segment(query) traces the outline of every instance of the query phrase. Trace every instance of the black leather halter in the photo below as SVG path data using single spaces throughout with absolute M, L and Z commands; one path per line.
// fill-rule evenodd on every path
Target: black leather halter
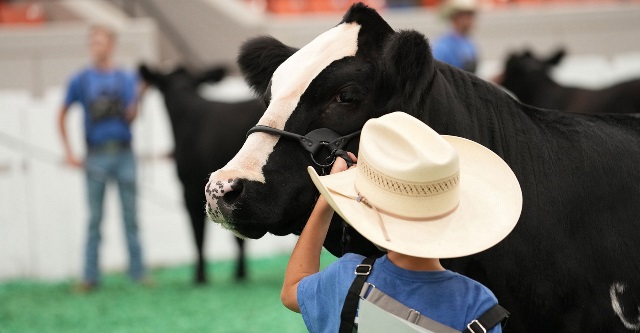
M 301 144 L 303 148 L 309 152 L 313 163 L 323 169 L 331 167 L 335 161 L 337 156 L 343 157 L 346 161 L 348 166 L 354 164 L 343 149 L 350 140 L 360 134 L 361 130 L 342 136 L 330 129 L 326 128 L 322 128 L 316 129 L 304 135 L 305 136 L 262 125 L 256 125 L 247 132 L 247 136 L 254 132 L 263 132 L 275 135 L 279 135 L 285 138 L 296 140 Z M 324 163 L 318 162 L 315 157 L 322 148 L 328 149 L 329 154 Z
M 320 167 L 323 174 L 327 174 L 326 168 L 330 168 L 335 161 L 337 156 L 342 157 L 346 162 L 348 167 L 351 167 L 354 163 L 345 150 L 342 150 L 350 140 L 360 134 L 361 130 L 342 136 L 330 129 L 326 128 L 315 129 L 304 136 L 286 131 L 262 125 L 256 125 L 247 131 L 247 138 L 251 133 L 258 132 L 263 132 L 284 137 L 292 140 L 296 140 L 301 144 L 303 148 L 309 152 L 313 163 Z M 342 221 L 342 233 L 341 242 L 343 255 L 348 252 L 351 238 L 349 234 L 349 227 L 347 223 Z M 327 163 L 323 164 L 318 162 L 315 157 L 322 148 L 326 148 L 330 152 L 326 159 Z

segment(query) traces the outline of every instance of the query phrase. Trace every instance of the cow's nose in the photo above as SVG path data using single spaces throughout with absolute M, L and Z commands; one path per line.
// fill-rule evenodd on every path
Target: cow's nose
M 241 194 L 244 188 L 243 183 L 241 179 L 235 178 L 237 179 L 232 179 L 228 180 L 227 184 L 224 188 L 222 195 L 221 200 L 219 198 L 219 202 L 229 207 L 233 207 Z
M 224 180 L 219 180 L 211 179 L 206 189 L 207 200 L 213 209 L 217 208 L 221 210 L 223 214 L 230 213 L 234 206 L 236 201 L 242 192 L 243 188 L 242 182 L 238 179 L 231 178 Z
M 231 190 L 231 184 L 233 180 L 231 179 L 226 181 L 211 179 L 207 185 L 206 190 L 206 194 L 213 199 L 217 200 L 223 196 L 225 192 Z

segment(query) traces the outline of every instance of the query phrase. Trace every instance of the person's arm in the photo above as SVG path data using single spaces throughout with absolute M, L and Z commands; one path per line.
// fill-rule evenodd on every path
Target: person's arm
M 65 157 L 65 161 L 67 165 L 74 167 L 81 167 L 83 163 L 81 160 L 77 159 L 71 147 L 67 132 L 66 119 L 66 115 L 69 108 L 69 105 L 65 105 L 59 110 L 58 121 L 58 127 L 60 135 L 62 140 Z
M 320 196 L 312 213 L 293 251 L 288 264 L 281 293 L 281 302 L 289 309 L 299 313 L 300 310 L 297 299 L 297 288 L 300 281 L 305 277 L 319 272 L 321 251 L 334 211 L 328 204 L 324 198 Z
M 139 112 L 139 107 L 142 97 L 146 91 L 148 87 L 148 83 L 142 81 L 135 85 L 135 93 L 132 102 L 128 106 L 125 115 L 125 119 L 128 124 L 130 124 L 134 121 L 137 116 Z
M 327 202 L 324 197 L 320 196 L 310 217 L 305 227 L 298 240 L 289 260 L 281 293 L 281 301 L 287 308 L 295 312 L 300 312 L 299 305 L 297 299 L 297 288 L 300 281 L 306 277 L 319 272 L 320 264 L 320 256 L 322 248 L 334 211 Z M 341 158 L 337 158 L 332 168 L 331 173 L 341 172 L 347 169 L 346 162 Z M 349 154 L 353 161 L 356 161 L 356 156 L 350 153 Z
M 82 72 L 72 77 L 68 84 L 67 89 L 62 106 L 59 111 L 58 116 L 58 130 L 62 141 L 66 164 L 72 167 L 82 167 L 83 163 L 80 159 L 76 158 L 70 143 L 66 123 L 66 116 L 69 110 L 70 106 L 81 101 L 81 96 L 83 95 L 81 82 L 88 74 Z

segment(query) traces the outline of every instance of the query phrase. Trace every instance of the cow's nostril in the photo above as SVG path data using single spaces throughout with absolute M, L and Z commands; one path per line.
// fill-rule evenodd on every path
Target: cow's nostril
M 242 193 L 243 189 L 243 185 L 242 181 L 238 179 L 228 180 L 228 186 L 225 186 L 225 192 L 223 193 L 222 200 L 228 205 L 233 205 Z

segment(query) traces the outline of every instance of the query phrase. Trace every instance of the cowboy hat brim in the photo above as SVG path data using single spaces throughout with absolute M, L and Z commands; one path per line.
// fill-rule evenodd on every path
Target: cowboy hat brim
M 522 193 L 515 174 L 500 157 L 485 147 L 473 141 L 458 137 L 442 135 L 458 152 L 460 163 L 460 200 L 456 209 L 448 214 L 424 220 L 405 218 L 374 209 L 347 196 L 358 197 L 354 184 L 357 167 L 333 175 L 319 176 L 311 166 L 308 170 L 315 185 L 335 211 L 363 236 L 375 244 L 392 251 L 412 256 L 428 258 L 450 258 L 466 256 L 486 250 L 506 237 L 516 225 L 522 209 Z M 378 221 L 378 213 L 390 239 L 386 240 Z

